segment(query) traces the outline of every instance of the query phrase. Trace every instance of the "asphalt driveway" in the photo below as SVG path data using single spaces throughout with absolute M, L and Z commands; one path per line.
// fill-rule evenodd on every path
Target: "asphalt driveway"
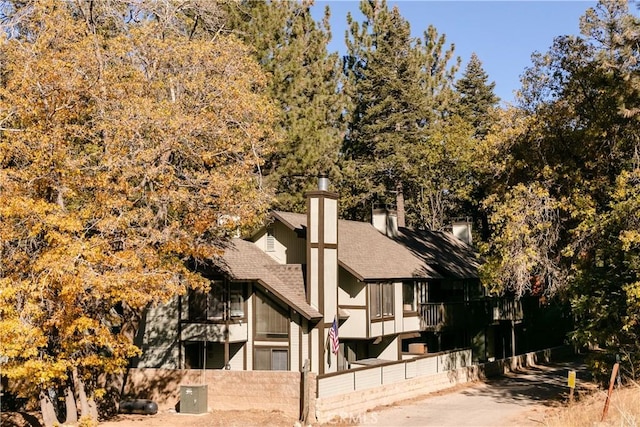
M 590 377 L 585 365 L 580 360 L 535 367 L 449 392 L 429 396 L 382 408 L 369 412 L 359 425 L 366 426 L 412 427 L 421 426 L 484 426 L 499 427 L 544 425 L 543 414 L 546 408 L 563 404 L 568 401 L 569 391 L 567 383 L 568 371 L 575 370 L 577 374 L 576 393 L 593 388 L 593 384 L 589 382 Z

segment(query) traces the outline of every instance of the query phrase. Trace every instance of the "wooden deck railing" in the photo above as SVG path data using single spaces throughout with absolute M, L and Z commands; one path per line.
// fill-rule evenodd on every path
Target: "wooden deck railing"
M 466 321 L 466 315 L 465 311 L 470 311 L 486 313 L 486 317 L 485 321 L 489 323 L 502 320 L 511 320 L 518 321 L 523 319 L 522 301 L 509 298 L 487 298 L 487 299 L 459 302 L 445 302 L 423 303 L 419 305 L 419 311 L 421 319 L 421 325 L 423 330 L 428 330 L 448 328 L 454 328 L 460 326 L 464 326 Z

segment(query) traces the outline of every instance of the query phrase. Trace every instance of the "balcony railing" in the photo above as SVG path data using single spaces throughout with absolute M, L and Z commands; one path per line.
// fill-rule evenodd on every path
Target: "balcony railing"
M 421 330 L 438 330 L 448 328 L 453 328 L 464 327 L 469 317 L 473 313 L 474 319 L 483 318 L 486 323 L 492 323 L 496 321 L 507 320 L 519 321 L 523 319 L 523 310 L 521 300 L 516 300 L 508 298 L 487 298 L 487 299 L 458 302 L 445 302 L 425 303 L 419 304 L 419 311 L 421 319 Z
M 428 303 L 420 304 L 421 328 L 426 330 L 439 329 L 447 327 L 452 327 L 463 322 L 464 320 L 464 316 L 465 302 L 451 302 L 449 303 Z
M 508 298 L 497 298 L 489 300 L 492 305 L 492 318 L 494 321 L 505 320 L 509 320 L 518 321 L 523 319 L 523 314 L 522 301 Z

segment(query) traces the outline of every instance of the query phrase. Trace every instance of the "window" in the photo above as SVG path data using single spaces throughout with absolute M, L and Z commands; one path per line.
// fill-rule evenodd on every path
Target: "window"
M 378 319 L 394 316 L 394 289 L 392 283 L 373 283 L 369 285 L 370 293 L 370 319 Z
M 203 369 L 203 360 L 205 359 L 204 342 L 184 342 L 184 364 L 186 369 Z M 221 343 L 207 342 L 206 361 L 206 369 L 225 369 L 225 344 Z M 242 351 L 243 343 L 229 343 L 229 355 L 231 359 L 237 354 Z
M 415 282 L 403 282 L 403 311 L 416 311 L 416 303 Z
M 244 318 L 244 312 L 245 301 L 244 292 L 244 284 L 240 283 L 229 283 L 225 284 L 223 280 L 215 280 L 210 283 L 210 289 L 208 293 L 198 290 L 191 290 L 189 294 L 189 320 L 225 320 L 227 307 L 229 308 L 228 316 L 231 318 Z
M 263 338 L 287 338 L 289 329 L 289 320 L 285 313 L 285 311 L 269 298 L 265 295 L 261 293 L 256 293 L 256 305 L 255 316 L 256 328 L 255 326 L 256 336 Z
M 289 357 L 288 349 L 283 348 L 263 347 L 255 347 L 254 370 L 278 370 L 285 371 L 289 370 L 289 365 L 288 361 Z
M 243 285 L 239 283 L 231 283 L 230 286 L 229 293 L 230 315 L 231 318 L 244 318 L 244 300 L 245 302 L 244 296 Z

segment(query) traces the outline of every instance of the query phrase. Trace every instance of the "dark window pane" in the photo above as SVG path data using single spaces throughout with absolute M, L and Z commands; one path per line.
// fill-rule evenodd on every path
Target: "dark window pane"
M 214 320 L 222 320 L 224 317 L 224 302 L 225 298 L 224 291 L 224 285 L 222 281 L 212 281 L 210 285 L 209 297 L 208 306 L 208 318 Z
M 244 317 L 244 308 L 245 304 L 244 293 L 244 285 L 240 283 L 234 283 L 230 285 L 230 301 L 229 299 L 230 307 L 230 316 L 233 318 L 239 318 Z
M 203 291 L 199 290 L 189 290 L 189 320 L 202 320 L 206 318 L 207 308 L 207 296 Z
M 184 347 L 185 353 L 185 369 L 202 369 L 203 365 L 204 351 L 204 347 L 202 342 L 197 342 L 195 343 L 186 343 Z
M 380 290 L 380 285 L 376 283 L 369 285 L 370 293 L 370 303 L 371 307 L 370 308 L 371 318 L 374 319 L 380 318 L 382 315 L 381 299 Z
M 255 348 L 254 366 L 254 370 L 271 370 L 271 348 Z
M 256 335 L 263 337 L 278 338 L 286 338 L 288 334 L 289 321 L 281 309 L 277 305 L 264 295 L 257 293 L 256 296 Z
M 416 309 L 415 304 L 416 300 L 415 295 L 415 286 L 414 282 L 404 282 L 403 285 L 403 311 L 415 311 Z
M 390 316 L 394 314 L 394 305 L 393 284 L 389 283 L 382 284 L 383 294 L 382 299 L 383 297 L 383 316 Z
M 288 370 L 288 350 L 282 349 L 273 349 L 272 352 L 272 367 L 271 365 L 272 370 L 281 370 L 285 371 Z

